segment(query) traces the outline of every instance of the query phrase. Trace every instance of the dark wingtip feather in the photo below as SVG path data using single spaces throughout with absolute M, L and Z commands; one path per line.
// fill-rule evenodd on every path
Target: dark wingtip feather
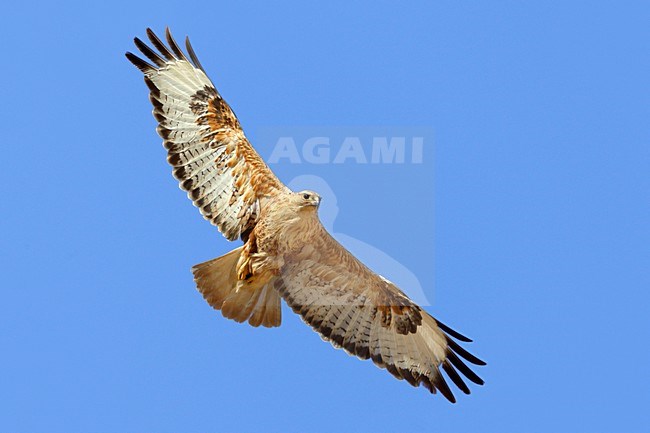
M 178 60 L 169 50 L 153 31 L 147 27 L 146 32 L 149 39 L 156 49 L 169 61 L 173 61 Z
M 448 338 L 447 341 L 449 348 L 455 352 L 460 356 L 473 364 L 482 366 L 486 365 L 486 362 L 478 358 L 467 351 L 454 341 Z
M 156 66 L 161 67 L 165 65 L 165 61 L 155 52 L 143 42 L 138 38 L 134 38 L 134 42 L 136 46 L 147 58 L 153 62 Z
M 160 91 L 153 82 L 150 78 L 145 76 L 145 83 L 153 96 L 157 99 L 160 97 Z
M 195 66 L 201 70 L 205 73 L 205 69 L 204 69 L 195 53 L 191 44 L 190 41 L 189 37 L 186 37 L 186 48 L 191 59 Z
M 460 333 L 454 330 L 443 323 L 436 319 L 434 319 L 436 322 L 439 328 L 451 336 L 461 341 L 466 342 L 472 342 L 472 340 Z
M 445 360 L 442 365 L 443 369 L 456 386 L 465 394 L 470 394 L 470 390 L 461 377 L 458 373 L 449 362 L 448 360 Z
M 456 399 L 448 385 L 444 379 L 444 377 L 438 372 L 434 379 L 434 386 L 440 391 L 442 395 L 446 398 L 452 403 L 456 403 Z
M 447 358 L 456 369 L 457 369 L 471 381 L 478 385 L 483 385 L 484 381 L 466 365 L 462 361 L 461 359 L 456 356 L 452 351 L 448 351 Z
M 184 54 L 174 39 L 170 31 L 169 27 L 167 27 L 166 30 L 166 38 L 169 45 L 179 60 L 183 60 L 188 61 Z
M 155 67 L 137 56 L 130 52 L 125 53 L 126 58 L 142 72 L 146 74 L 155 69 Z

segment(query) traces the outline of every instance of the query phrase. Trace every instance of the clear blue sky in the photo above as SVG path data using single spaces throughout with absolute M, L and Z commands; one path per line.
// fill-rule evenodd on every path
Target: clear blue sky
M 1 105 L 3 154 L 0 247 L 3 297 L 0 306 L 0 430 L 10 432 L 374 431 L 498 432 L 641 432 L 649 425 L 650 192 L 650 8 L 646 2 L 561 1 L 529 2 L 329 2 L 328 7 L 282 2 L 91 2 L 56 2 L 10 2 L 2 7 Z M 276 163 L 273 168 L 286 183 L 299 174 L 325 178 L 338 198 L 335 231 L 386 253 L 416 275 L 431 302 L 429 312 L 476 340 L 468 347 L 489 364 L 477 370 L 487 383 L 454 405 L 390 377 L 387 373 L 333 349 L 286 309 L 281 329 L 255 329 L 221 318 L 194 289 L 189 267 L 234 248 L 203 220 L 177 187 L 167 167 L 141 75 L 123 56 L 148 25 L 160 33 L 169 24 L 178 40 L 189 34 L 207 71 L 235 110 L 261 155 L 270 157 L 274 131 L 371 131 L 381 127 L 434 131 L 426 139 L 423 165 Z

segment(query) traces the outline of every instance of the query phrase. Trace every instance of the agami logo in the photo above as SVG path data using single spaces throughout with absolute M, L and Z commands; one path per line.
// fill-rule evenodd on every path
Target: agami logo
M 348 136 L 338 140 L 325 136 L 318 136 L 310 137 L 304 140 L 297 140 L 292 136 L 280 136 L 277 141 L 267 162 L 273 164 L 277 163 L 340 164 L 422 164 L 423 158 L 424 136 L 374 136 L 369 138 L 357 136 Z

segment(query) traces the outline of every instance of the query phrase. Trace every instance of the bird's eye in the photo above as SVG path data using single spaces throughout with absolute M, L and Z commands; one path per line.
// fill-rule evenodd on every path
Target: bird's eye
M 310 198 L 310 195 L 308 193 L 304 193 L 306 194 L 303 194 L 303 198 L 306 200 Z

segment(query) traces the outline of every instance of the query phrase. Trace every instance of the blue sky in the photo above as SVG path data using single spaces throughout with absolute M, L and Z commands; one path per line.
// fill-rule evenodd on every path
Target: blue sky
M 650 112 L 649 7 L 646 2 L 560 1 L 536 2 L 331 2 L 326 6 L 296 2 L 157 2 L 62 3 L 14 2 L 3 6 L 0 35 L 4 41 L 0 113 L 4 119 L 0 255 L 3 279 L 0 309 L 0 430 L 67 432 L 343 431 L 536 432 L 635 432 L 647 429 L 650 278 Z M 280 134 L 332 135 L 332 153 L 342 144 L 339 136 L 357 136 L 365 147 L 373 134 L 415 134 L 427 130 L 423 164 L 293 163 L 280 161 L 272 167 L 287 184 L 297 176 L 319 176 L 334 190 L 338 211 L 333 230 L 362 249 L 384 252 L 418 278 L 431 304 L 427 311 L 476 340 L 468 347 L 489 364 L 477 370 L 487 383 L 452 405 L 330 347 L 286 308 L 281 329 L 255 329 L 221 318 L 195 291 L 189 267 L 234 248 L 194 210 L 169 173 L 140 73 L 122 56 L 147 26 L 161 33 L 168 24 L 179 40 L 189 33 L 203 65 L 238 115 L 255 146 L 268 159 Z

